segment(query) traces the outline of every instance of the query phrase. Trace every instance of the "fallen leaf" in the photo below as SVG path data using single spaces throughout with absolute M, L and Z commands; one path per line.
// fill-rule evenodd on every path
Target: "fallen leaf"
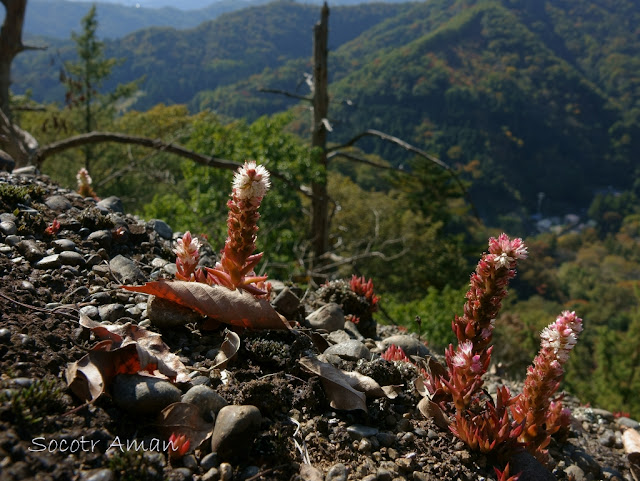
M 429 418 L 433 419 L 436 425 L 442 429 L 447 429 L 450 423 L 447 417 L 439 406 L 428 398 L 424 396 L 420 401 L 417 406 L 418 410 L 422 413 L 425 418 L 429 419 Z
M 215 363 L 212 369 L 226 369 L 227 363 L 235 357 L 240 347 L 240 339 L 237 333 L 229 330 L 225 330 L 225 338 L 214 361 Z
M 80 324 L 89 329 L 99 338 L 104 339 L 92 347 L 88 353 L 78 361 L 67 365 L 65 376 L 69 387 L 80 399 L 93 401 L 99 397 L 111 383 L 116 374 L 134 374 L 144 371 L 156 377 L 168 378 L 178 382 L 188 382 L 188 371 L 176 355 L 170 352 L 169 347 L 162 342 L 160 335 L 131 324 L 101 324 L 81 314 Z
M 365 394 L 357 390 L 352 387 L 342 371 L 330 364 L 322 362 L 314 357 L 305 357 L 298 360 L 302 368 L 309 373 L 319 376 L 331 405 L 334 409 L 351 410 L 359 410 L 367 411 Z
M 200 408 L 196 404 L 179 402 L 168 406 L 159 414 L 158 421 L 158 428 L 162 435 L 168 440 L 172 433 L 178 436 L 184 434 L 190 442 L 190 452 L 199 447 L 203 442 L 211 436 L 214 427 L 213 423 L 208 423 L 203 420 Z
M 151 294 L 171 301 L 194 310 L 217 321 L 236 326 L 252 329 L 290 329 L 288 322 L 274 310 L 268 300 L 258 298 L 240 289 L 233 290 L 220 286 L 210 286 L 204 283 L 194 282 L 160 280 L 147 283 L 143 286 L 120 286 L 129 291 Z
M 387 390 L 391 393 L 391 397 L 385 389 L 380 386 L 373 378 L 354 371 L 350 372 L 341 371 L 342 373 L 347 379 L 350 385 L 355 389 L 359 391 L 364 392 L 366 396 L 375 398 L 386 397 L 393 399 L 398 396 L 395 389 L 398 386 L 388 386 L 392 389 Z

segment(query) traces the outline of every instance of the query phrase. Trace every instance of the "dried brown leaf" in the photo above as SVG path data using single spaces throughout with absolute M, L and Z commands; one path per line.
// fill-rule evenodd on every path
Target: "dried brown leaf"
M 291 328 L 284 318 L 277 313 L 266 299 L 257 298 L 253 295 L 239 289 L 233 290 L 220 286 L 210 286 L 206 284 L 197 282 L 173 281 L 162 280 L 147 283 L 143 286 L 121 286 L 130 291 L 151 294 L 171 301 L 194 310 L 217 321 L 236 326 L 252 329 L 286 329 Z
M 203 420 L 200 408 L 196 404 L 179 402 L 168 406 L 159 414 L 158 421 L 158 428 L 162 435 L 167 439 L 173 434 L 177 436 L 184 434 L 190 442 L 190 451 L 195 449 L 211 436 L 214 427 L 213 423 L 208 423 Z
M 351 410 L 359 410 L 367 411 L 365 394 L 355 389 L 351 386 L 348 378 L 344 376 L 344 372 L 330 364 L 322 362 L 314 357 L 304 357 L 298 361 L 301 366 L 306 372 L 319 376 L 331 405 L 334 409 Z
M 628 454 L 628 458 L 630 467 L 630 471 L 635 481 L 640 481 L 640 453 L 636 452 Z
M 628 429 L 624 431 L 622 436 L 623 444 L 626 454 L 636 453 L 640 453 L 640 432 L 634 429 Z
M 441 408 L 427 397 L 423 397 L 420 401 L 417 406 L 418 410 L 422 413 L 425 418 L 432 418 L 438 427 L 442 429 L 447 429 L 450 423 L 447 417 L 443 412 Z
M 225 330 L 225 338 L 215 359 L 215 364 L 211 369 L 225 369 L 229 361 L 235 357 L 240 347 L 240 337 L 234 332 L 229 330 Z

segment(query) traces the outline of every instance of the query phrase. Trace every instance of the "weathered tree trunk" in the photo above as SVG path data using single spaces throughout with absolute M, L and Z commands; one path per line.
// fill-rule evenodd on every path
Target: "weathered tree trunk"
M 11 64 L 16 55 L 26 49 L 22 42 L 22 30 L 26 8 L 27 0 L 1 0 L 5 8 L 6 12 L 5 18 L 0 31 L 0 108 L 10 119 L 9 102 L 9 89 L 11 81 Z
M 313 240 L 313 250 L 316 264 L 320 257 L 328 251 L 329 227 L 328 205 L 329 201 L 327 189 L 326 171 L 327 165 L 326 139 L 327 135 L 329 98 L 328 97 L 328 73 L 327 62 L 328 50 L 327 46 L 328 40 L 328 25 L 329 9 L 326 1 L 322 9 L 320 22 L 314 26 L 313 54 L 314 58 L 313 87 L 313 101 L 312 150 L 315 158 L 313 159 L 322 170 L 323 174 L 321 179 L 312 183 L 312 220 L 311 225 Z

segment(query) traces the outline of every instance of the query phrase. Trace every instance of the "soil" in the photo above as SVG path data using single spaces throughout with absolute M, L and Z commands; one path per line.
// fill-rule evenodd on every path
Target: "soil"
M 0 238 L 0 480 L 7 480 L 291 480 L 497 480 L 493 467 L 504 462 L 470 450 L 449 432 L 423 416 L 416 407 L 421 398 L 412 384 L 417 370 L 379 359 L 339 362 L 342 370 L 360 370 L 383 382 L 385 377 L 402 382 L 398 398 L 367 398 L 367 412 L 332 409 L 320 378 L 304 372 L 297 360 L 302 356 L 319 353 L 307 331 L 240 331 L 241 349 L 225 371 L 207 371 L 222 340 L 224 327 L 206 332 L 196 324 L 160 330 L 147 324 L 145 306 L 146 296 L 121 290 L 122 280 L 107 264 L 118 254 L 134 261 L 147 279 L 170 276 L 174 242 L 161 227 L 128 214 L 101 210 L 94 199 L 84 198 L 51 182 L 47 177 L 28 173 L 0 174 L 0 209 L 4 223 Z M 177 386 L 184 392 L 197 382 L 210 386 L 230 404 L 258 406 L 263 422 L 232 454 L 220 460 L 208 455 L 211 449 L 209 440 L 180 460 L 169 460 L 165 452 L 117 448 L 113 440 L 148 440 L 159 437 L 155 417 L 126 412 L 117 406 L 108 391 L 91 404 L 81 401 L 68 389 L 64 374 L 67 364 L 80 360 L 96 342 L 87 329 L 78 325 L 79 310 L 90 305 L 100 309 L 100 315 L 115 323 L 140 323 L 162 334 L 163 340 L 194 373 L 192 382 Z M 580 405 L 578 400 L 569 396 L 565 400 L 574 413 L 568 440 L 551 442 L 550 480 L 634 480 L 620 439 L 624 425 L 610 413 Z M 52 266 L 35 267 L 43 258 L 60 251 L 60 239 L 72 240 L 83 262 L 67 259 Z M 398 327 L 377 325 L 376 337 L 363 342 L 376 352 L 376 340 L 402 332 Z M 487 387 L 507 383 L 515 393 L 521 386 L 492 374 L 487 377 Z M 522 479 L 543 479 L 539 466 L 526 467 Z M 44 231 L 56 218 L 62 226 L 54 235 Z M 375 428 L 371 433 L 354 433 L 354 425 Z M 51 202 L 52 196 L 63 196 L 69 204 Z M 316 307 L 306 303 L 299 312 Z M 110 234 L 90 236 L 98 230 Z

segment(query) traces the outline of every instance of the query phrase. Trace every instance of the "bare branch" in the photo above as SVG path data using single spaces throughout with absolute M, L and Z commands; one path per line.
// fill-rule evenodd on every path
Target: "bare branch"
M 338 157 L 343 157 L 350 160 L 361 163 L 381 169 L 388 170 L 409 174 L 410 173 L 400 168 L 395 167 L 377 163 L 369 160 L 365 158 L 346 151 L 334 151 L 327 155 L 328 160 Z
M 360 133 L 344 144 L 333 147 L 327 150 L 330 152 L 337 151 L 344 148 L 352 146 L 359 140 L 365 137 L 372 136 L 396 144 L 404 149 L 430 161 L 442 168 L 449 173 L 460 189 L 465 199 L 471 207 L 476 218 L 480 217 L 467 191 L 455 171 L 447 164 L 438 158 L 410 144 L 403 140 L 380 131 L 369 129 Z
M 293 93 L 288 91 L 277 89 L 263 88 L 259 88 L 258 91 L 261 92 L 278 94 L 297 99 L 312 102 L 313 98 Z
M 203 166 L 229 170 L 237 170 L 242 164 L 229 160 L 203 155 L 174 144 L 165 142 L 161 140 L 109 132 L 90 132 L 90 133 L 78 135 L 52 143 L 37 149 L 31 160 L 39 169 L 46 158 L 69 149 L 89 144 L 103 143 L 108 142 L 137 145 L 177 155 L 191 160 Z M 307 188 L 295 184 L 280 172 L 271 172 L 271 176 L 279 179 L 307 197 L 312 197 Z

